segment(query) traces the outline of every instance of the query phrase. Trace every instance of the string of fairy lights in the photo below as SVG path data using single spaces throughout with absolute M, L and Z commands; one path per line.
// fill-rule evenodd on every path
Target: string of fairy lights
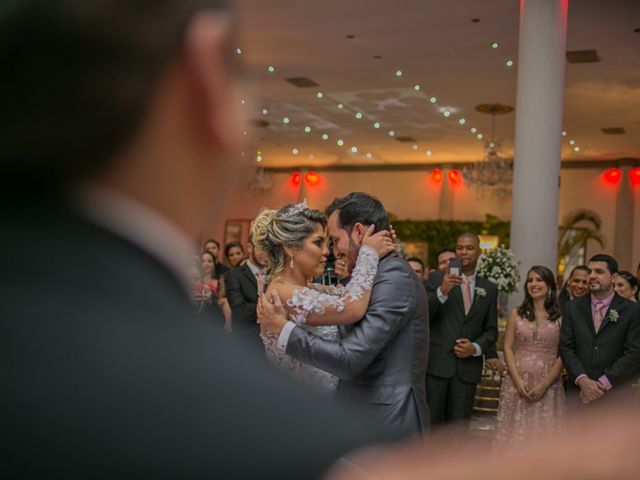
M 339 110 L 349 110 L 356 120 L 366 122 L 369 118 L 371 130 L 392 139 L 398 135 L 396 129 L 362 110 L 353 108 L 332 98 L 323 91 L 319 90 L 312 93 L 316 101 L 330 102 Z M 485 135 L 475 126 L 469 127 L 467 119 L 461 115 L 456 115 L 457 108 L 442 106 L 436 95 L 429 95 L 425 93 L 421 84 L 406 85 L 415 92 L 424 92 L 426 101 L 434 107 L 443 118 L 454 121 L 462 128 L 467 128 L 467 132 L 477 140 L 485 140 Z M 336 147 L 345 148 L 349 155 L 360 155 L 369 160 L 374 158 L 374 154 L 370 151 L 363 149 L 354 142 L 349 142 L 346 135 L 335 135 L 333 139 L 328 132 L 315 132 L 323 142 L 335 141 Z M 582 150 L 575 140 L 569 136 L 568 131 L 562 130 L 562 137 L 567 139 L 572 152 L 578 153 Z M 285 115 L 274 120 L 288 127 L 293 126 L 291 115 Z M 314 135 L 314 130 L 309 124 L 298 125 L 304 135 Z M 397 79 L 402 79 L 406 77 L 404 69 L 399 68 L 391 73 Z M 268 106 L 262 106 L 257 113 L 265 117 L 271 116 Z M 255 154 L 256 163 L 261 163 L 265 157 L 260 147 Z M 275 74 L 277 70 L 275 66 L 270 64 L 265 67 L 267 74 Z M 503 62 L 506 68 L 512 68 L 516 63 L 511 59 L 507 59 Z M 302 153 L 299 147 L 294 146 L 291 150 L 291 155 L 298 156 Z M 416 152 L 420 149 L 419 142 L 415 142 L 409 147 Z M 424 150 L 425 157 L 432 157 L 434 153 L 431 148 Z M 499 48 L 498 42 L 490 42 L 490 48 L 495 49 Z M 238 56 L 243 54 L 243 49 L 239 47 L 234 51 Z M 313 160 L 317 157 L 312 152 L 308 156 L 309 160 Z M 241 104 L 246 105 L 244 98 Z

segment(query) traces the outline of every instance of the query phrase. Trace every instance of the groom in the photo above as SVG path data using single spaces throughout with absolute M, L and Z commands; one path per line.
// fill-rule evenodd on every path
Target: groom
M 423 285 L 407 263 L 397 253 L 391 253 L 380 260 L 372 289 L 370 302 L 365 317 L 356 324 L 340 327 L 341 342 L 331 342 L 289 323 L 276 295 L 273 306 L 264 301 L 265 313 L 260 319 L 263 327 L 279 335 L 279 343 L 288 355 L 332 374 L 340 378 L 335 397 L 357 403 L 384 425 L 403 436 L 427 431 L 430 422 L 425 391 L 425 374 L 428 352 L 428 301 Z M 376 232 L 389 228 L 387 212 L 380 201 L 365 193 L 353 193 L 335 200 L 327 209 L 328 227 L 336 258 L 346 257 L 350 266 L 355 264 L 367 227 L 373 224 Z

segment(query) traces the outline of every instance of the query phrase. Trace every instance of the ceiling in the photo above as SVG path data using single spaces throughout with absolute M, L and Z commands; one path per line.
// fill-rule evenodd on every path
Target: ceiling
M 477 104 L 496 103 L 515 106 L 516 91 L 519 2 L 515 0 L 322 0 L 241 0 L 238 4 L 241 22 L 238 48 L 251 83 L 244 107 L 250 118 L 267 126 L 252 126 L 247 133 L 249 141 L 248 157 L 260 151 L 261 167 L 451 163 L 473 161 L 482 158 L 484 142 L 491 136 L 491 116 L 474 111 Z M 640 1 L 631 0 L 569 0 L 567 51 L 596 49 L 601 62 L 566 64 L 564 117 L 563 160 L 607 160 L 626 157 L 640 158 Z M 496 138 L 505 157 L 513 156 L 515 112 L 496 117 Z M 297 88 L 285 79 L 303 76 L 319 84 L 315 88 Z M 627 134 L 606 136 L 600 128 L 623 127 Z M 406 142 L 397 141 L 399 137 L 410 137 Z

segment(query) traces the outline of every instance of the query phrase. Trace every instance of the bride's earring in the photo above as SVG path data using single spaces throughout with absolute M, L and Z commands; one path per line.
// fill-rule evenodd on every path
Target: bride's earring
M 290 265 L 290 269 L 294 269 L 294 255 L 292 255 L 290 260 L 289 267 Z

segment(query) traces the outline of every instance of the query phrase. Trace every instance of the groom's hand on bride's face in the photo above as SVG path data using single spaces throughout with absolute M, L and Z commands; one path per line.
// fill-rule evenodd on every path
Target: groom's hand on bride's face
M 279 335 L 287 321 L 286 312 L 278 294 L 275 290 L 259 296 L 257 311 L 258 319 L 262 329 Z

